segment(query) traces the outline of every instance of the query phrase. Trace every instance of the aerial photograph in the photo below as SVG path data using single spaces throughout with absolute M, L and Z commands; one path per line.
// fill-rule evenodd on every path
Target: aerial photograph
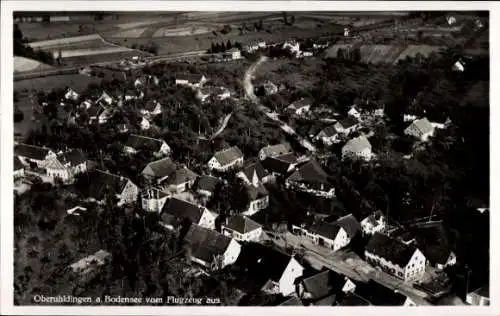
M 330 306 L 490 306 L 490 82 L 489 11 L 233 11 L 229 12 L 119 11 L 15 11 L 13 15 L 13 158 L 13 219 L 13 306 Z

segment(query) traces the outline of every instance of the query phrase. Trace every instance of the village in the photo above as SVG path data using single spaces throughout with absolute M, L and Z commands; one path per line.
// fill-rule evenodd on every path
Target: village
M 70 86 L 39 96 L 40 130 L 29 142 L 16 141 L 14 149 L 14 187 L 16 198 L 32 194 L 33 188 L 59 188 L 67 217 L 84 217 L 93 212 L 104 212 L 108 209 L 131 211 L 136 220 L 147 222 L 158 235 L 178 240 L 187 254 L 181 272 L 207 279 L 223 271 L 234 276 L 227 284 L 236 294 L 237 305 L 348 306 L 383 305 L 404 306 L 489 304 L 488 283 L 471 285 L 465 277 L 463 292 L 457 292 L 454 280 L 457 274 L 457 249 L 447 239 L 443 226 L 443 214 L 427 204 L 413 214 L 396 215 L 374 204 L 367 208 L 361 197 L 347 194 L 346 174 L 333 174 L 332 169 L 348 166 L 361 177 L 366 168 L 380 168 L 393 158 L 407 164 L 433 150 L 434 138 L 456 127 L 449 113 L 427 114 L 426 110 L 409 108 L 400 114 L 400 128 L 393 128 L 394 110 L 370 97 L 354 97 L 348 105 L 336 106 L 318 101 L 319 95 L 294 93 L 282 83 L 259 77 L 259 71 L 284 60 L 300 67 L 313 67 L 333 45 L 330 41 L 292 39 L 279 43 L 256 42 L 226 46 L 223 52 L 204 57 L 207 63 L 242 69 L 225 83 L 217 75 L 202 71 L 204 62 L 196 56 L 185 62 L 145 62 L 136 57 L 97 71 L 116 73 L 105 88 L 97 85 L 83 92 Z M 66 269 L 86 287 L 115 261 L 114 249 L 101 248 L 71 263 Z M 452 76 L 462 76 L 474 58 L 462 55 L 447 62 L 445 71 Z M 474 217 L 483 223 L 489 212 L 488 205 L 474 206 Z M 401 203 L 414 206 L 416 198 L 408 190 L 402 193 Z M 336 57 L 345 63 L 337 67 L 349 67 L 356 57 Z M 386 140 L 404 149 L 395 154 Z M 167 93 L 176 96 L 165 102 L 161 96 Z M 353 36 L 346 27 L 344 37 Z

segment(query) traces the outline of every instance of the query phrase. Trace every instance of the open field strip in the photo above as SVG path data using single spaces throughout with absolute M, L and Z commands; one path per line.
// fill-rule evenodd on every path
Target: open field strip
M 197 35 L 202 34 L 209 33 L 217 29 L 215 27 L 201 26 L 192 25 L 194 26 L 189 26 L 178 28 L 163 27 L 157 30 L 153 35 L 153 37 L 165 37 L 184 36 Z
M 118 24 L 115 26 L 121 29 L 130 29 L 140 27 L 144 27 L 164 22 L 164 20 L 159 19 L 157 20 L 149 20 L 134 22 L 119 24 Z M 170 18 L 166 18 L 165 20 L 172 19 Z
M 74 43 L 77 43 L 85 41 L 89 41 L 93 40 L 100 39 L 100 36 L 97 34 L 90 34 L 92 35 L 79 36 L 63 38 L 50 40 L 33 42 L 27 44 L 33 48 L 43 48 L 52 46 L 63 45 Z
M 33 71 L 36 69 L 47 69 L 54 68 L 51 66 L 32 59 L 16 56 L 14 56 L 14 71 L 17 72 Z
M 117 32 L 112 35 L 114 37 L 123 37 L 125 38 L 130 37 L 134 38 L 141 37 L 144 32 L 149 28 L 147 27 L 142 27 L 137 28 L 134 28 L 123 30 Z
M 102 48 L 82 49 L 70 50 L 66 50 L 61 52 L 61 57 L 63 58 L 67 58 L 83 56 L 99 55 L 104 54 L 117 53 L 129 51 L 133 51 L 134 50 L 124 47 L 106 47 Z
M 401 53 L 396 59 L 394 62 L 396 63 L 397 61 L 405 59 L 407 56 L 411 57 L 415 57 L 418 53 L 426 57 L 430 55 L 433 52 L 437 52 L 443 49 L 445 47 L 440 46 L 422 45 L 408 45 L 408 47 L 404 50 Z

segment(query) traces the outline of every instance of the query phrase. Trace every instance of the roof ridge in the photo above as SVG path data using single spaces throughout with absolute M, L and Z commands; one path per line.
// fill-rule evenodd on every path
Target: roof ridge
M 142 135 L 136 134 L 130 134 L 130 136 L 136 136 L 136 137 L 149 139 L 157 141 L 163 141 L 160 139 L 154 138 Z

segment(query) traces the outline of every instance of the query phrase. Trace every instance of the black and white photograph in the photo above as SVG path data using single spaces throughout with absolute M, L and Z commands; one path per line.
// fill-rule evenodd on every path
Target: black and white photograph
M 2 212 L 13 213 L 1 226 L 9 231 L 8 265 L 10 298 L 2 295 L 2 302 L 17 307 L 85 307 L 279 307 L 311 308 L 380 307 L 421 307 L 450 306 L 467 308 L 490 306 L 491 265 L 490 204 L 490 10 L 425 10 L 381 10 L 363 11 L 355 4 L 346 9 L 314 10 L 303 3 L 300 10 L 280 9 L 268 11 L 262 0 L 262 10 L 169 10 L 167 4 L 155 11 L 140 11 L 141 2 L 134 2 L 137 10 L 102 10 L 97 3 L 72 11 L 71 1 L 51 11 L 27 7 L 9 12 L 8 39 L 12 46 L 2 47 L 2 63 L 8 59 L 12 90 L 2 92 L 2 179 L 9 191 L 2 190 Z

